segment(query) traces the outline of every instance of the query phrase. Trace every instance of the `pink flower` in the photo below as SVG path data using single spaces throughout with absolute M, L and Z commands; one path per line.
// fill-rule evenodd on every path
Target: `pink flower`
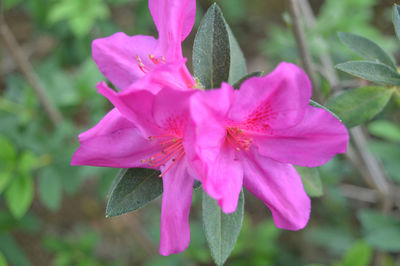
M 311 84 L 305 73 L 298 66 L 288 63 L 281 63 L 273 72 L 263 78 L 252 78 L 243 83 L 240 90 L 236 91 L 228 84 L 223 84 L 220 90 L 202 91 L 191 98 L 191 113 L 195 128 L 191 131 L 193 144 L 186 149 L 186 154 L 198 173 L 204 189 L 210 196 L 217 200 L 223 211 L 227 213 L 235 211 L 240 191 L 243 185 L 270 208 L 276 226 L 283 229 L 298 230 L 304 227 L 308 221 L 310 213 L 310 200 L 305 192 L 300 178 L 292 164 L 311 167 L 322 165 L 338 153 L 345 153 L 348 141 L 348 135 L 345 126 L 330 113 L 322 109 L 309 106 L 311 94 Z
M 187 88 L 192 88 L 196 84 L 189 72 L 184 64 L 185 60 L 182 55 L 181 44 L 184 39 L 188 36 L 193 26 L 195 18 L 196 4 L 196 0 L 149 0 L 149 8 L 156 26 L 159 34 L 158 40 L 151 36 L 138 35 L 134 36 L 128 36 L 122 32 L 116 33 L 108 37 L 94 40 L 92 44 L 92 55 L 100 70 L 108 79 L 120 89 L 124 89 L 141 78 L 147 73 L 164 64 L 174 63 L 181 63 L 174 78 L 182 81 Z
M 162 172 L 163 188 L 161 220 L 160 254 L 167 255 L 185 250 L 190 243 L 189 213 L 193 189 L 194 177 L 193 170 L 190 166 L 186 156 L 186 148 L 191 145 L 190 139 L 186 137 L 189 123 L 189 100 L 192 95 L 199 91 L 191 90 L 182 91 L 167 87 L 160 90 L 157 94 L 135 87 L 128 88 L 121 92 L 117 93 L 112 90 L 103 82 L 98 85 L 99 93 L 108 98 L 116 106 L 95 127 L 79 135 L 80 146 L 73 156 L 71 164 L 125 168 L 132 168 L 137 167 L 158 169 Z

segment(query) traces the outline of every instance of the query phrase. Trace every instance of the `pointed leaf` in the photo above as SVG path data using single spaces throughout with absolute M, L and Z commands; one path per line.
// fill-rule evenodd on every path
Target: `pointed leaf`
M 396 125 L 396 124 L 386 120 L 380 120 L 369 123 L 368 128 L 369 132 L 373 135 L 380 137 L 389 141 L 397 142 L 400 143 L 400 126 Z
M 370 60 L 377 60 L 381 63 L 386 65 L 396 71 L 396 65 L 394 60 L 392 56 L 385 51 L 379 46 L 374 42 L 366 38 L 359 35 L 348 33 L 343 32 L 339 32 L 338 34 L 341 41 L 351 50 L 359 55 L 365 59 Z
M 393 22 L 396 34 L 398 39 L 400 40 L 400 6 L 396 4 L 394 4 L 393 11 Z
M 336 65 L 336 68 L 340 70 L 360 78 L 368 80 L 377 83 L 381 84 L 396 85 L 400 85 L 400 74 L 399 74 L 389 67 L 383 64 L 375 62 L 367 61 L 351 61 Z
M 358 242 L 354 243 L 346 253 L 342 264 L 344 266 L 367 266 L 371 264 L 373 250 L 372 249 L 368 244 L 363 241 L 356 241 Z
M 321 197 L 323 194 L 323 188 L 320 176 L 317 168 L 313 168 L 296 166 L 297 167 L 295 167 L 302 180 L 306 193 L 311 197 Z
M 212 257 L 217 265 L 223 265 L 229 256 L 235 244 L 241 229 L 244 212 L 244 198 L 243 191 L 241 191 L 236 211 L 234 213 L 228 214 L 223 213 L 215 200 L 211 198 L 204 192 L 203 193 L 202 207 L 203 215 L 203 222 L 206 236 L 211 252 Z
M 339 116 L 343 123 L 349 128 L 362 124 L 375 116 L 383 109 L 389 100 L 394 90 L 392 89 L 381 87 L 361 87 L 363 88 L 358 88 L 347 91 L 329 100 L 327 104 L 327 107 Z
M 230 55 L 231 59 L 230 62 L 229 77 L 228 81 L 230 84 L 234 84 L 242 77 L 247 74 L 247 70 L 246 61 L 244 57 L 243 53 L 232 31 L 224 19 L 228 33 L 230 46 Z
M 111 217 L 116 216 L 139 209 L 162 194 L 163 190 L 162 181 L 159 177 L 160 172 L 152 169 L 136 168 L 132 168 L 130 169 L 123 169 L 116 178 L 116 182 L 111 186 L 115 187 L 112 189 L 106 210 L 106 216 Z
M 221 82 L 229 80 L 231 58 L 229 36 L 226 23 L 224 19 L 221 11 L 217 4 L 213 4 L 208 10 L 202 20 L 194 41 L 193 54 L 193 68 L 195 76 L 198 78 L 203 87 L 207 89 L 216 88 L 220 86 Z
M 312 100 L 310 100 L 310 106 L 317 107 L 325 110 L 330 113 L 335 117 L 340 120 L 340 118 L 333 112 L 325 106 L 322 105 Z
M 241 78 L 233 85 L 234 89 L 240 89 L 240 87 L 246 80 L 251 78 L 254 77 L 261 77 L 263 74 L 263 72 L 259 71 L 255 72 L 254 72 L 247 74 Z

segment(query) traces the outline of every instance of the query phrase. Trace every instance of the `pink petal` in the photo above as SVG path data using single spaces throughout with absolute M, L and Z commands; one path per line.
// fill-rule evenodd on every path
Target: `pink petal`
M 144 90 L 132 88 L 126 89 L 125 91 L 117 93 L 110 88 L 104 82 L 97 84 L 98 92 L 107 98 L 118 110 L 123 116 L 134 124 L 142 133 L 145 136 L 157 135 L 160 131 L 154 123 L 152 113 L 155 95 L 148 91 L 149 90 Z
M 167 60 L 174 58 L 178 59 L 182 58 L 181 43 L 189 34 L 194 24 L 196 8 L 196 0 L 149 0 L 149 8 L 159 33 L 159 41 L 158 54 L 166 56 Z
M 190 240 L 189 213 L 192 199 L 193 187 L 193 178 L 186 172 L 187 164 L 184 157 L 169 169 L 163 176 L 163 191 L 161 215 L 161 226 L 160 245 L 159 250 L 160 254 L 166 256 L 174 253 L 178 253 L 184 251 L 188 247 Z
M 312 167 L 319 166 L 327 162 L 338 153 L 345 153 L 348 142 L 348 135 L 347 130 L 343 124 L 330 113 L 320 108 L 312 107 L 308 107 L 303 120 L 297 125 L 289 129 L 275 130 L 273 136 L 266 135 L 254 137 L 255 143 L 258 147 L 259 151 L 262 155 L 284 163 L 289 163 L 297 165 Z
M 202 180 L 203 188 L 212 198 L 216 199 L 219 205 L 225 213 L 230 213 L 235 211 L 242 186 L 243 178 L 243 172 L 242 165 L 235 158 L 235 150 L 226 143 L 225 142 L 217 156 L 216 160 L 212 162 L 205 162 L 207 177 Z
M 141 160 L 150 158 L 160 147 L 155 145 L 142 135 L 138 129 L 128 120 L 121 115 L 118 110 L 114 108 L 93 128 L 79 135 L 80 146 L 74 154 L 72 158 L 71 165 L 85 165 L 122 168 L 143 167 Z
M 267 131 L 271 129 L 287 128 L 295 125 L 301 120 L 304 114 L 304 108 L 308 106 L 311 95 L 311 84 L 306 74 L 297 66 L 293 64 L 283 62 L 277 66 L 277 68 L 267 76 L 260 78 L 257 77 L 251 78 L 244 82 L 236 95 L 235 102 L 230 113 L 230 118 L 235 121 L 242 122 L 247 122 L 247 126 L 249 130 L 258 131 Z
M 292 165 L 280 163 L 254 153 L 243 156 L 242 160 L 244 172 L 244 186 L 253 194 L 267 205 L 270 209 L 276 226 L 283 229 L 292 230 L 299 230 L 305 227 L 309 219 L 311 207 L 311 202 L 304 190 L 301 179 Z
M 139 68 L 137 57 L 138 56 L 144 65 L 151 67 L 153 64 L 149 57 L 150 54 L 154 54 L 157 44 L 157 40 L 150 36 L 136 35 L 138 36 L 128 36 L 120 31 L 108 37 L 94 40 L 92 44 L 92 55 L 101 72 L 114 84 L 119 88 L 123 89 L 128 86 L 133 82 L 144 76 L 144 72 Z

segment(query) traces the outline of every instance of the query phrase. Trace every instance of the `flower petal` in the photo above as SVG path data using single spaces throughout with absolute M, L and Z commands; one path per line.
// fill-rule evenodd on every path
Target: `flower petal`
M 240 192 L 242 188 L 243 176 L 243 172 L 242 165 L 235 158 L 235 150 L 226 143 L 225 143 L 219 153 L 215 161 L 211 162 L 205 162 L 207 177 L 202 180 L 203 188 L 212 198 L 216 199 L 219 205 L 225 213 L 230 213 L 235 212 Z
M 267 205 L 270 209 L 276 226 L 283 229 L 294 230 L 299 230 L 305 227 L 309 219 L 311 207 L 311 202 L 304 190 L 301 179 L 292 165 L 280 163 L 264 157 L 253 152 L 246 155 L 242 158 L 244 173 L 244 186 L 253 194 Z
M 262 155 L 284 163 L 289 163 L 302 166 L 312 167 L 319 166 L 329 161 L 335 155 L 339 153 L 345 153 L 348 142 L 348 135 L 346 127 L 336 118 L 331 114 L 323 109 L 309 106 L 302 121 L 297 125 L 289 129 L 275 130 L 273 136 L 268 135 L 254 136 L 254 142 L 258 147 L 259 151 Z
M 194 24 L 196 8 L 196 0 L 149 0 L 149 8 L 159 33 L 159 41 L 158 54 L 166 56 L 167 60 L 170 60 L 174 58 L 180 59 L 182 58 L 181 43 L 189 34 Z
M 160 245 L 159 250 L 160 254 L 165 256 L 168 255 L 181 252 L 188 247 L 190 240 L 189 213 L 192 199 L 193 187 L 193 178 L 186 172 L 187 164 L 184 157 L 163 175 L 163 191 L 161 215 L 161 224 Z
M 136 57 L 139 57 L 143 64 L 147 66 L 152 66 L 153 64 L 148 56 L 154 53 L 158 43 L 156 39 L 151 36 L 135 35 L 137 36 L 129 36 L 122 32 L 118 32 L 108 37 L 94 40 L 92 44 L 92 55 L 101 72 L 115 85 L 119 88 L 123 89 L 135 81 L 144 76 L 143 70 L 139 67 L 139 63 Z
M 277 66 L 277 68 L 267 76 L 259 78 L 255 77 L 249 79 L 243 83 L 235 97 L 235 102 L 230 113 L 230 118 L 235 121 L 246 123 L 249 130 L 256 131 L 267 131 L 271 129 L 288 128 L 298 123 L 304 114 L 304 108 L 308 106 L 311 95 L 311 84 L 306 74 L 297 66 L 293 64 L 283 62 Z
M 148 167 L 147 163 L 145 166 L 140 161 L 151 157 L 160 148 L 142 135 L 138 129 L 128 120 L 122 116 L 118 110 L 114 108 L 93 128 L 79 135 L 81 145 L 74 154 L 72 158 L 71 165 L 84 165 L 110 167 L 125 168 L 140 167 Z

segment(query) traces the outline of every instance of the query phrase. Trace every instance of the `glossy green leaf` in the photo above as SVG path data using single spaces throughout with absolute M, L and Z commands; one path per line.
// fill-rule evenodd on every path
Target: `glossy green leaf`
M 344 266 L 366 266 L 370 265 L 372 259 L 373 251 L 371 247 L 366 243 L 363 241 L 359 241 L 355 243 L 354 243 L 346 253 L 342 264 Z
M 45 168 L 40 173 L 38 180 L 38 187 L 39 197 L 42 203 L 48 208 L 53 211 L 57 210 L 60 206 L 62 195 L 62 183 L 59 176 L 57 174 L 52 168 Z
M 9 185 L 5 193 L 6 202 L 11 212 L 15 218 L 20 218 L 26 213 L 32 202 L 34 194 L 34 186 L 32 178 L 30 175 L 23 174 L 18 176 L 15 176 Z
M 198 78 L 202 86 L 207 89 L 218 88 L 222 82 L 229 80 L 231 57 L 229 37 L 227 26 L 220 9 L 217 4 L 213 4 L 207 11 L 202 20 L 194 41 L 193 54 L 193 68 L 195 76 Z
M 393 92 L 392 89 L 381 87 L 374 87 L 366 87 L 358 88 L 343 92 L 343 93 L 331 99 L 327 103 L 327 107 L 340 117 L 343 123 L 349 128 L 362 124 L 375 116 L 385 107 Z
M 234 213 L 228 214 L 223 213 L 217 202 L 211 198 L 204 192 L 203 193 L 202 205 L 203 217 L 203 222 L 206 236 L 211 252 L 212 257 L 217 265 L 223 265 L 229 256 L 235 244 L 241 229 L 244 212 L 244 196 L 243 191 L 241 191 L 236 211 Z
M 163 190 L 162 179 L 159 178 L 160 172 L 156 170 L 141 168 L 134 168 L 130 169 L 122 169 L 116 178 L 116 180 L 112 186 L 112 189 L 106 210 L 106 216 L 111 217 L 116 216 L 139 209 L 162 194 Z
M 372 122 L 368 124 L 368 129 L 371 134 L 375 136 L 380 137 L 387 140 L 400 143 L 400 127 L 397 125 L 389 121 L 383 120 L 378 120 Z
M 391 68 L 381 63 L 368 61 L 350 61 L 336 65 L 336 68 L 340 70 L 360 78 L 368 80 L 379 84 L 392 85 L 400 85 L 400 74 L 399 74 Z
M 236 82 L 234 84 L 234 86 L 233 84 L 234 89 L 240 89 L 241 85 L 247 80 L 253 77 L 261 77 L 263 74 L 264 73 L 259 71 L 257 72 L 253 72 L 245 75 Z
M 319 197 L 323 195 L 323 188 L 320 176 L 317 168 L 313 168 L 296 166 L 296 169 L 302 180 L 306 193 L 311 197 Z
M 396 4 L 394 4 L 393 11 L 393 22 L 396 34 L 398 39 L 400 40 L 400 6 Z
M 351 50 L 356 53 L 363 58 L 369 60 L 377 60 L 381 63 L 386 65 L 396 71 L 396 65 L 394 60 L 392 56 L 385 51 L 379 46 L 374 42 L 366 38 L 359 35 L 353 34 L 351 33 L 339 32 L 339 37 L 342 42 Z

